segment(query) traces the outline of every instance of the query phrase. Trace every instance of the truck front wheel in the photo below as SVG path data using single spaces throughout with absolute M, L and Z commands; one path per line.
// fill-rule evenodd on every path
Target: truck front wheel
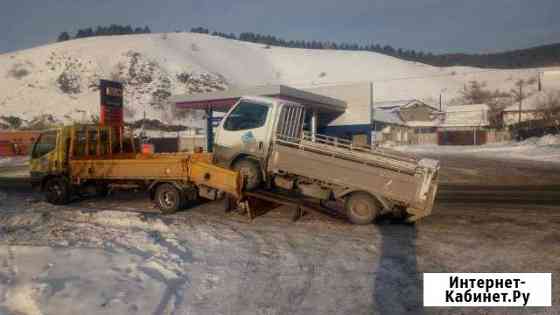
M 103 198 L 108 196 L 109 194 L 109 185 L 105 183 L 96 183 L 95 188 L 95 193 L 96 197 L 99 197 Z
M 59 177 L 54 177 L 47 180 L 44 186 L 44 190 L 46 197 L 46 199 L 49 203 L 57 205 L 62 205 L 67 204 L 70 200 L 71 195 L 70 186 L 67 181 L 63 178 Z
M 349 219 L 352 223 L 357 224 L 369 224 L 376 218 L 380 211 L 378 204 L 374 198 L 369 194 L 365 192 L 354 192 L 346 198 L 345 207 L 346 212 Z
M 249 191 L 257 188 L 261 184 L 262 180 L 262 173 L 259 164 L 255 161 L 250 159 L 244 158 L 234 163 L 232 169 L 240 172 L 241 176 L 244 178 L 245 190 Z
M 181 208 L 182 199 L 181 192 L 174 186 L 171 184 L 165 183 L 158 186 L 156 190 L 154 198 L 157 205 L 163 214 L 170 214 L 174 213 Z

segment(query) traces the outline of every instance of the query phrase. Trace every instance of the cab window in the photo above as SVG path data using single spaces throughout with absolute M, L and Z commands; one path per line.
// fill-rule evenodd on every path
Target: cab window
M 234 131 L 252 129 L 261 127 L 265 124 L 269 107 L 265 105 L 247 102 L 240 102 L 236 107 L 230 114 L 226 119 L 224 123 L 224 130 Z
M 34 147 L 32 154 L 32 158 L 37 158 L 42 156 L 54 150 L 56 146 L 57 133 L 55 129 L 54 131 L 49 131 L 41 134 Z

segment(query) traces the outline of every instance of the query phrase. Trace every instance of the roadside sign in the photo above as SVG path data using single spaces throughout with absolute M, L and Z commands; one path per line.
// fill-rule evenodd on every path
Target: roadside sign
M 114 81 L 100 80 L 100 97 L 101 101 L 100 116 L 100 121 L 101 125 L 110 126 L 118 126 L 123 125 L 123 94 L 124 92 L 122 83 Z

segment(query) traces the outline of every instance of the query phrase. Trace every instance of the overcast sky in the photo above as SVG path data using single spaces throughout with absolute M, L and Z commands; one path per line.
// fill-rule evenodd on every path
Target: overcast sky
M 491 52 L 560 42 L 560 0 L 324 0 L 196 0 L 112 0 L 0 0 L 0 53 L 26 48 L 53 42 L 61 31 L 65 30 L 73 34 L 80 28 L 114 24 L 141 26 L 148 25 L 154 33 L 189 29 L 195 26 L 203 26 L 213 30 L 238 33 L 248 31 L 270 34 L 289 39 L 323 40 L 387 44 L 393 47 L 438 52 Z

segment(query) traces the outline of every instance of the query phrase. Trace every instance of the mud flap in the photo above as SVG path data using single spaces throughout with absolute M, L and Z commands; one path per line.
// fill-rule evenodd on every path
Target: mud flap
M 408 222 L 414 222 L 421 218 L 425 217 L 431 214 L 434 205 L 438 187 L 437 182 L 437 178 L 435 178 L 434 183 L 431 187 L 428 193 L 428 199 L 423 209 L 416 208 L 410 207 L 406 209 L 407 213 L 410 215 L 407 219 Z

